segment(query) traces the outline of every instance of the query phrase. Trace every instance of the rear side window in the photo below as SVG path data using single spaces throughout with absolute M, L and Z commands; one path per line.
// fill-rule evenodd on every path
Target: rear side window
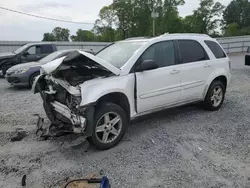
M 222 49 L 216 42 L 210 41 L 204 41 L 206 44 L 210 49 L 213 53 L 214 55 L 217 59 L 220 58 L 225 58 L 226 56 L 226 55 Z
M 53 52 L 54 51 L 52 45 L 41 45 L 41 54 L 48 54 Z
M 196 62 L 201 61 L 207 60 L 209 59 L 207 54 L 203 47 L 202 48 L 201 44 L 196 41 L 192 40 L 178 40 L 179 50 L 181 58 L 181 62 L 184 63 Z

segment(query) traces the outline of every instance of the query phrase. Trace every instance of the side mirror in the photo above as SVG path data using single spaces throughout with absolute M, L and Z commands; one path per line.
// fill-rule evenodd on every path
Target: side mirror
M 23 54 L 23 56 L 28 56 L 29 54 L 26 50 Z
M 141 64 L 136 67 L 136 71 L 139 72 L 141 72 L 149 70 L 157 69 L 158 67 L 157 63 L 153 60 L 144 60 Z

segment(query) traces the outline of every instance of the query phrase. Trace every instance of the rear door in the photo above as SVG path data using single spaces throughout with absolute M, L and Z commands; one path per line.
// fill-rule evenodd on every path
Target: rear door
M 41 49 L 40 54 L 40 59 L 43 58 L 53 52 L 54 52 L 53 46 L 48 44 L 49 45 L 41 45 L 40 48 Z
M 158 65 L 157 69 L 140 72 L 136 72 L 137 86 L 137 107 L 138 113 L 140 113 L 154 109 L 170 105 L 176 104 L 179 100 L 181 88 L 181 79 L 180 81 L 181 65 L 176 65 L 176 55 L 175 46 L 173 41 L 164 41 L 152 45 L 146 50 L 139 59 L 137 63 L 138 64 L 145 60 L 154 60 Z
M 181 80 L 182 82 L 182 89 L 181 93 L 180 102 L 187 102 L 203 98 L 203 93 L 205 89 L 205 87 L 206 81 L 212 71 L 212 66 L 210 61 L 208 55 L 202 45 L 198 41 L 194 40 L 178 40 L 178 46 L 181 64 L 182 66 Z

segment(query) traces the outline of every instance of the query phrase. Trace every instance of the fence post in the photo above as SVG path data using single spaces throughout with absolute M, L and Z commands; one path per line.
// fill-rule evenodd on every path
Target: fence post
M 245 45 L 244 47 L 244 42 L 243 40 L 242 48 L 242 52 L 244 52 L 244 49 Z
M 229 49 L 230 43 L 228 43 L 228 52 L 226 53 L 229 53 Z

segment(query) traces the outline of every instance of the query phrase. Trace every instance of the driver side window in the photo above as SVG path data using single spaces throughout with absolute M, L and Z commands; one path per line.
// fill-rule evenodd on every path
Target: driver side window
M 174 45 L 173 41 L 163 41 L 165 42 L 161 42 L 154 44 L 147 49 L 143 54 L 141 57 L 141 62 L 145 60 L 154 60 L 157 64 L 159 68 L 174 65 L 175 63 L 175 52 Z
M 36 51 L 36 47 L 35 46 L 31 46 L 33 47 L 30 47 L 27 51 L 29 55 L 35 55 Z
M 28 55 L 33 55 L 40 54 L 40 46 L 31 46 L 30 48 L 26 50 L 28 53 Z

